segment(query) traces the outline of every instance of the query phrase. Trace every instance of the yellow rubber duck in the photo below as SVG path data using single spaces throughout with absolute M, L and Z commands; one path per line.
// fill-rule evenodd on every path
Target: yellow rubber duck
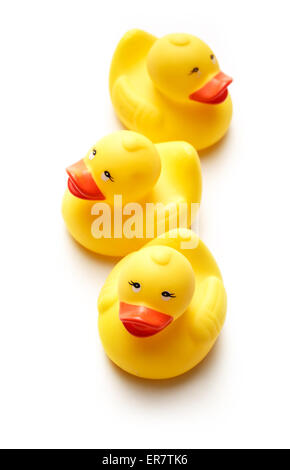
M 198 154 L 192 146 L 185 142 L 170 142 L 155 145 L 147 138 L 135 132 L 123 130 L 111 134 L 103 138 L 91 148 L 83 159 L 67 168 L 68 177 L 68 188 L 65 193 L 62 208 L 63 217 L 70 233 L 80 244 L 94 252 L 111 256 L 121 256 L 138 249 L 157 235 L 177 226 L 191 226 L 197 207 L 192 208 L 192 203 L 198 206 L 201 196 L 201 169 Z M 180 224 L 181 215 L 186 223 Z
M 211 146 L 223 137 L 229 126 L 232 114 L 232 103 L 227 89 L 232 79 L 221 71 L 216 57 L 211 49 L 200 39 L 188 34 L 170 34 L 159 39 L 143 31 L 135 29 L 127 32 L 118 44 L 112 60 L 110 72 L 110 90 L 112 102 L 119 119 L 129 129 L 142 133 L 154 142 L 160 142 L 176 140 L 183 140 L 189 142 L 198 150 Z
M 130 254 L 119 262 L 108 277 L 100 293 L 98 302 L 99 316 L 99 332 L 106 353 L 113 362 L 126 371 L 139 377 L 154 379 L 164 379 L 174 377 L 184 373 L 192 368 L 206 356 L 214 344 L 224 323 L 226 312 L 226 294 L 219 269 L 213 257 L 205 245 L 190 229 L 177 229 L 166 233 L 150 242 L 138 251 Z

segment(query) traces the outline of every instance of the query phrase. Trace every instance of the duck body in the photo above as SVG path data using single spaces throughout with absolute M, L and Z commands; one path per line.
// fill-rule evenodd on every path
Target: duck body
M 99 312 L 99 332 L 106 353 L 113 362 L 126 371 L 139 377 L 151 379 L 165 379 L 180 375 L 191 369 L 203 359 L 214 345 L 224 322 L 226 311 L 226 295 L 219 269 L 212 255 L 200 239 L 189 229 L 178 229 L 166 233 L 150 242 L 138 251 L 123 258 L 115 267 L 107 279 L 100 293 L 98 304 Z M 185 241 L 186 248 L 182 248 Z
M 160 142 L 176 140 L 183 140 L 189 142 L 198 150 L 211 146 L 223 137 L 229 126 L 232 114 L 232 103 L 229 93 L 223 101 L 217 104 L 212 104 L 195 100 L 189 98 L 190 91 L 195 89 L 202 90 L 205 84 L 215 77 L 220 75 L 218 63 L 212 64 L 210 59 L 211 51 L 203 42 L 193 36 L 187 35 L 169 35 L 161 40 L 143 31 L 133 30 L 125 34 L 119 43 L 113 56 L 110 73 L 110 90 L 112 102 L 119 119 L 129 129 L 142 133 L 154 142 Z M 171 79 L 178 84 L 166 82 L 166 72 L 168 68 L 168 82 L 173 75 L 171 68 L 184 49 L 189 49 L 180 60 L 181 77 L 177 76 Z M 158 74 L 155 70 L 160 62 L 159 57 L 167 57 L 167 62 L 162 65 L 162 72 L 165 76 L 158 81 Z M 229 83 L 223 73 L 222 80 L 213 93 L 227 91 L 226 87 Z M 202 49 L 195 59 L 191 51 L 191 44 L 174 44 L 182 41 L 184 36 L 192 42 L 193 51 Z M 192 69 L 201 69 L 194 73 L 190 74 L 191 64 L 202 64 Z M 177 86 L 184 90 L 184 96 L 180 96 Z M 179 67 L 178 60 L 175 68 Z M 165 55 L 168 49 L 170 54 Z M 203 56 L 206 55 L 206 62 Z
M 99 150 L 95 160 L 89 160 L 92 150 L 91 148 L 84 160 L 86 169 L 79 169 L 80 162 L 76 163 L 77 169 L 68 169 L 69 183 L 63 199 L 62 210 L 63 218 L 70 233 L 77 242 L 93 252 L 110 256 L 123 256 L 130 252 L 138 249 L 157 235 L 177 226 L 180 212 L 186 212 L 186 227 L 191 225 L 201 197 L 201 170 L 198 154 L 192 146 L 185 142 L 172 142 L 153 145 L 146 137 L 130 131 L 119 131 L 103 138 L 93 148 Z M 76 183 L 80 191 L 86 191 L 87 181 L 75 175 L 79 171 L 82 175 L 87 169 L 97 183 L 101 196 L 100 200 L 83 198 L 72 184 Z M 100 214 L 109 212 L 109 226 L 105 232 L 98 230 Z M 98 177 L 108 167 L 115 181 L 104 181 Z M 148 204 L 151 208 L 153 216 L 149 219 L 146 218 Z M 140 222 L 138 232 L 135 226 L 136 221 Z M 165 212 L 159 212 L 160 203 Z

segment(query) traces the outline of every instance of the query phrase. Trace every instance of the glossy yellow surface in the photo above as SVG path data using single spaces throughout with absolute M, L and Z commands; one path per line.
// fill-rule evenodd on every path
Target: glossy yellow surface
M 67 228 L 73 237 L 83 246 L 94 252 L 111 256 L 122 256 L 141 247 L 150 240 L 146 237 L 153 228 L 151 239 L 157 235 L 157 218 L 158 212 L 158 230 L 161 226 L 164 219 L 164 229 L 160 233 L 174 227 L 175 220 L 172 216 L 171 208 L 176 205 L 177 215 L 185 203 L 188 205 L 187 218 L 189 227 L 190 223 L 190 203 L 200 203 L 202 178 L 199 158 L 197 153 L 191 145 L 185 142 L 172 142 L 153 145 L 150 140 L 143 136 L 134 132 L 125 130 L 113 133 L 100 140 L 93 148 L 97 150 L 97 156 L 92 160 L 88 159 L 93 149 L 90 149 L 84 159 L 86 165 L 89 169 L 94 180 L 106 197 L 104 201 L 94 201 L 79 199 L 66 190 L 63 201 L 62 212 Z M 111 235 L 114 235 L 114 217 L 123 211 L 122 222 L 120 228 L 120 238 L 96 238 L 94 229 L 99 213 L 104 207 L 104 203 L 108 206 L 111 212 Z M 143 230 L 139 233 L 134 233 L 134 223 L 131 232 L 132 238 L 125 237 L 122 233 L 123 229 L 130 227 L 135 209 L 130 203 L 138 203 L 143 211 L 141 217 L 143 221 Z M 153 219 L 146 220 L 145 203 L 163 203 L 165 210 L 163 217 L 158 210 L 158 206 L 154 208 Z M 114 178 L 114 182 L 102 180 L 101 174 L 108 169 Z M 123 205 L 115 208 L 113 203 L 115 195 L 122 196 Z
M 171 34 L 159 39 L 143 31 L 135 29 L 126 33 L 117 46 L 112 61 L 110 73 L 110 90 L 112 102 L 118 117 L 127 128 L 140 132 L 155 142 L 182 140 L 189 142 L 198 150 L 205 148 L 215 143 L 223 137 L 229 126 L 232 114 L 232 104 L 229 94 L 224 102 L 217 104 L 207 104 L 189 100 L 189 95 L 202 87 L 214 77 L 220 70 L 219 65 L 210 48 L 198 38 L 188 34 Z M 198 67 L 198 73 L 189 73 L 194 67 Z
M 219 269 L 212 255 L 202 241 L 189 229 L 180 229 L 166 233 L 150 242 L 138 251 L 125 257 L 117 264 L 108 277 L 100 293 L 98 304 L 99 314 L 99 331 L 104 348 L 109 358 L 122 369 L 136 376 L 153 379 L 164 379 L 180 375 L 191 369 L 205 357 L 214 344 L 224 323 L 226 312 L 226 294 Z M 154 336 L 141 338 L 132 335 L 125 328 L 119 318 L 119 302 L 137 305 L 142 305 L 173 316 L 172 323 Z M 173 291 L 177 297 L 164 302 L 159 294 L 164 290 Z M 128 282 L 132 279 L 142 285 L 140 292 L 133 292 Z

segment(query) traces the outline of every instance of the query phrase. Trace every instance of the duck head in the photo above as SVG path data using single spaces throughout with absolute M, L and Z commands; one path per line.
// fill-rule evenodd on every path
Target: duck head
M 137 337 L 147 337 L 157 334 L 182 315 L 192 300 L 195 287 L 195 276 L 191 265 L 185 256 L 173 248 L 164 246 L 153 246 L 144 248 L 132 254 L 124 265 L 120 273 L 118 288 L 119 298 L 119 318 L 128 332 Z
M 155 147 L 149 139 L 137 133 L 123 130 L 113 133 L 103 138 L 95 145 L 90 149 L 84 158 L 66 169 L 68 176 L 68 189 L 75 196 L 82 199 L 91 200 L 105 200 L 112 203 L 115 195 L 121 195 L 125 203 L 131 201 L 138 201 L 150 191 L 156 183 L 159 177 L 161 169 L 160 157 Z
M 198 38 L 188 34 L 169 34 L 162 38 L 156 40 L 149 52 L 147 58 L 147 66 L 149 74 L 156 87 L 165 95 L 173 101 L 184 102 L 196 101 L 201 103 L 213 105 L 222 103 L 227 98 L 228 92 L 227 88 L 232 81 L 232 79 L 221 71 L 217 60 L 213 52 L 203 41 Z

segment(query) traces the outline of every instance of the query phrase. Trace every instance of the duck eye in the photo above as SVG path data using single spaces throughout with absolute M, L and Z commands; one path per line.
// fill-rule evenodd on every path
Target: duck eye
M 95 149 L 93 149 L 89 156 L 89 159 L 92 160 L 96 154 L 97 153 Z
M 210 60 L 211 59 L 213 63 L 216 63 L 216 59 L 214 55 L 212 53 L 210 56 Z
M 199 68 L 198 67 L 195 67 L 191 70 L 190 74 L 196 73 L 199 72 Z
M 171 293 L 167 291 L 163 291 L 161 294 L 163 300 L 166 301 L 171 300 L 169 299 L 174 298 L 176 297 L 174 293 Z
M 103 181 L 107 181 L 109 180 L 113 182 L 114 180 L 109 171 L 105 170 L 107 171 L 104 171 L 101 175 L 101 177 Z
M 132 287 L 132 290 L 135 292 L 139 292 L 141 290 L 141 286 L 140 283 L 131 281 L 130 280 L 129 285 L 133 286 Z

